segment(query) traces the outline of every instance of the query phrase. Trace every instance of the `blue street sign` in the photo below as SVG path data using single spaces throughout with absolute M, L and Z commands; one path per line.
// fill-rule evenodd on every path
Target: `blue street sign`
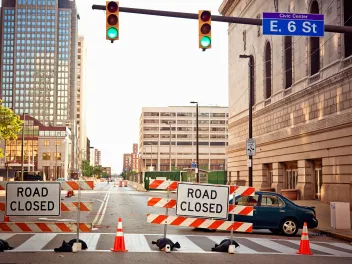
M 192 168 L 196 168 L 196 162 L 192 162 Z
M 324 35 L 324 14 L 307 14 L 285 13 L 272 13 L 264 12 L 262 25 L 263 29 L 263 35 L 270 35 L 293 36 L 300 36 L 323 37 Z

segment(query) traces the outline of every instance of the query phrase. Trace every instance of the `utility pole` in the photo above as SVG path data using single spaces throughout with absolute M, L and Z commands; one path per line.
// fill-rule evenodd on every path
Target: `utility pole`
M 150 163 L 151 161 L 150 167 L 152 167 L 152 144 L 150 142 L 149 144 L 151 147 L 151 154 Z
M 171 122 L 169 122 L 170 128 L 169 126 L 170 130 L 170 134 L 169 137 L 170 135 L 169 144 L 169 170 L 172 171 L 171 168 L 171 162 L 172 164 L 171 159 L 171 142 L 172 144 L 171 139 L 171 135 L 172 137 L 171 130 Z
M 196 104 L 196 171 L 197 169 L 196 176 L 196 180 L 198 184 L 200 182 L 199 173 L 199 126 L 198 115 L 199 117 L 198 108 L 198 102 L 192 101 L 189 103 Z
M 58 172 L 57 162 L 58 158 L 58 137 L 57 133 L 59 132 L 56 132 L 56 139 L 55 143 L 56 147 L 55 160 L 55 173 L 56 171 L 55 175 L 56 173 L 55 177 L 55 180 L 57 180 Z
M 27 113 L 23 113 L 23 118 L 22 135 L 22 140 L 21 157 L 21 181 L 24 181 L 24 137 L 25 121 L 25 117 Z
M 253 102 L 254 82 L 254 66 L 253 68 L 254 60 L 253 55 L 241 55 L 238 57 L 243 58 L 249 58 L 249 64 L 248 62 L 249 68 L 249 122 L 248 126 L 249 130 L 249 140 L 253 139 L 252 138 L 252 112 Z M 248 170 L 249 174 L 249 186 L 252 187 L 253 185 L 253 156 L 249 154 L 249 166 Z

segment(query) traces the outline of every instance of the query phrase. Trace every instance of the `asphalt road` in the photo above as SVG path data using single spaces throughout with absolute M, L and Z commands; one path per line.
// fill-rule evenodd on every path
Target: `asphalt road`
M 211 248 L 222 240 L 229 237 L 229 232 L 212 232 L 183 227 L 168 226 L 168 236 L 172 241 L 181 243 L 181 249 L 170 254 L 162 253 L 152 242 L 163 236 L 164 226 L 146 223 L 146 217 L 147 213 L 164 214 L 166 209 L 147 206 L 148 197 L 166 197 L 165 192 L 151 192 L 145 193 L 136 191 L 131 187 L 118 187 L 111 183 L 98 183 L 93 191 L 81 191 L 81 201 L 93 201 L 93 210 L 89 212 L 81 212 L 81 222 L 93 223 L 93 233 L 81 233 L 80 237 L 88 244 L 88 251 L 75 253 L 54 253 L 53 249 L 60 246 L 63 240 L 68 241 L 76 237 L 76 234 L 58 233 L 16 233 L 0 233 L 0 239 L 6 239 L 15 249 L 1 254 L 0 263 L 50 263 L 73 262 L 78 263 L 90 260 L 90 263 L 107 263 L 119 261 L 123 263 L 135 263 L 140 260 L 146 263 L 172 263 L 176 262 L 195 263 L 205 262 L 210 263 L 221 261 L 225 263 L 238 260 L 250 263 L 272 263 L 276 261 L 287 261 L 287 263 L 303 263 L 307 262 L 320 263 L 351 263 L 352 257 L 352 246 L 345 242 L 311 232 L 309 232 L 310 244 L 313 256 L 301 256 L 296 254 L 300 243 L 300 233 L 295 237 L 289 237 L 277 236 L 266 230 L 255 231 L 251 234 L 243 233 L 235 233 L 234 238 L 240 245 L 235 256 L 224 253 L 211 253 Z M 120 216 L 123 220 L 124 238 L 129 253 L 112 253 L 109 249 L 113 246 L 116 232 L 117 221 Z M 77 212 L 63 212 L 61 217 L 40 218 L 36 217 L 11 217 L 11 221 L 37 222 L 42 221 L 76 221 Z M 63 198 L 63 202 L 77 201 L 77 191 L 76 196 L 69 198 Z M 175 210 L 171 209 L 168 214 L 175 214 Z M 175 193 L 170 195 L 175 198 Z M 259 257 L 265 254 L 265 258 Z
M 265 258 L 261 255 L 249 255 L 239 254 L 235 255 L 225 254 L 190 254 L 156 253 L 99 253 L 80 252 L 78 253 L 15 253 L 17 254 L 7 253 L 1 254 L 0 263 L 5 264 L 31 264 L 66 263 L 85 264 L 87 263 L 98 264 L 102 263 L 107 264 L 114 264 L 118 263 L 125 264 L 133 264 L 138 263 L 149 264 L 162 264 L 181 263 L 185 264 L 206 263 L 220 263 L 224 264 L 228 263 L 265 264 L 281 263 L 300 264 L 311 264 L 315 263 L 324 264 L 351 264 L 351 258 L 336 258 L 309 256 L 299 256 L 295 257 L 284 255 L 266 255 Z

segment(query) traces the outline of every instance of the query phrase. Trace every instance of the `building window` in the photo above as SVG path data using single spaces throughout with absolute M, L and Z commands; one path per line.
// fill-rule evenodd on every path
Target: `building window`
M 311 75 L 313 75 L 319 72 L 320 68 L 320 42 L 319 37 L 311 37 L 310 40 L 310 67 Z M 319 14 L 319 6 L 317 1 L 314 1 L 311 6 L 310 13 L 315 14 Z
M 272 72 L 271 57 L 271 47 L 270 42 L 267 42 L 265 48 L 265 99 L 267 99 L 271 97 L 272 76 Z
M 54 160 L 61 160 L 61 153 L 60 152 L 58 153 L 54 153 Z
M 284 36 L 285 60 L 285 89 L 291 87 L 292 85 L 292 75 L 293 71 L 292 66 L 292 37 L 290 36 L 286 36 L 285 38 Z
M 50 141 L 48 140 L 44 140 L 44 146 L 49 146 L 50 145 Z
M 55 144 L 56 146 L 60 146 L 61 142 L 60 140 L 55 140 Z
M 42 159 L 45 160 L 50 160 L 50 153 L 48 152 L 44 152 L 42 155 Z
M 344 26 L 352 26 L 352 1 L 350 0 L 344 0 Z M 352 55 L 352 33 L 344 33 L 344 41 L 345 53 L 345 57 L 348 57 Z

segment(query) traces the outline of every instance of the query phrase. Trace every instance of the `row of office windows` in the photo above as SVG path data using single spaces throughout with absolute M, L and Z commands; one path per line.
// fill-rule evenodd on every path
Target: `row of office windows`
M 228 122 L 225 120 L 210 120 L 210 123 L 209 120 L 198 120 L 198 124 L 225 124 Z M 144 119 L 144 124 L 159 124 L 159 120 L 151 119 Z M 167 124 L 171 123 L 172 124 L 176 124 L 176 120 L 160 120 L 160 124 Z M 182 121 L 178 120 L 177 124 L 193 124 L 191 123 L 185 123 Z M 194 125 L 197 122 L 195 121 L 193 123 Z
M 198 130 L 200 131 L 209 132 L 207 131 L 218 132 L 227 132 L 227 129 L 223 127 L 199 127 Z M 143 130 L 146 131 L 153 131 L 157 132 L 159 131 L 159 127 L 143 127 Z M 170 128 L 168 127 L 162 127 L 161 126 L 160 131 L 170 131 Z M 175 127 L 172 127 L 171 130 L 174 131 L 175 131 Z M 196 131 L 196 128 L 193 128 L 194 131 Z M 190 131 L 192 131 L 191 129 Z
M 160 116 L 169 117 L 167 116 L 173 117 L 177 115 L 177 116 L 182 117 L 195 117 L 196 115 L 196 113 L 183 112 L 176 112 L 178 113 L 172 112 L 144 112 L 144 114 L 143 114 L 145 117 L 150 116 Z M 228 117 L 228 114 L 226 113 L 199 113 L 198 116 L 201 117 Z
M 202 146 L 228 146 L 228 143 L 226 142 L 198 142 L 199 145 Z M 160 144 L 161 145 L 170 145 L 170 142 L 168 141 L 159 141 L 161 142 L 155 141 L 145 141 L 144 140 L 143 145 L 147 146 L 148 145 L 158 145 L 159 142 Z M 190 146 L 198 144 L 195 142 L 171 142 L 171 145 L 184 146 Z
M 32 5 L 47 6 L 45 5 L 51 6 L 55 6 L 56 4 L 56 0 L 18 0 L 17 4 L 18 3 L 20 5 Z
M 52 153 L 54 155 L 50 155 L 52 154 L 49 152 L 45 152 L 43 153 L 42 154 L 42 160 L 51 160 L 51 157 L 53 157 L 53 160 L 61 160 L 62 155 L 61 154 L 60 152 L 56 152 Z
M 205 134 L 207 135 L 201 134 L 200 134 L 197 136 L 201 139 L 227 139 L 227 136 L 225 135 L 213 135 Z M 186 139 L 191 139 L 195 137 L 193 135 L 177 134 L 178 135 L 173 134 L 172 136 L 171 134 L 171 138 Z M 142 136 L 146 139 L 148 138 L 159 139 L 159 135 L 157 134 L 145 134 Z M 170 135 L 166 134 L 162 135 L 160 135 L 160 138 L 170 138 Z

